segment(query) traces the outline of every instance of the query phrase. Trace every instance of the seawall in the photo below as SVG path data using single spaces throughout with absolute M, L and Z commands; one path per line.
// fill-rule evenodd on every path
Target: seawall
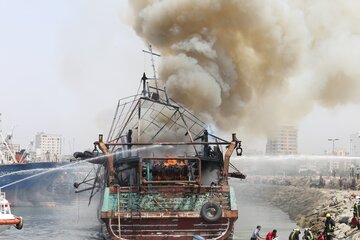
M 271 181 L 263 181 L 256 183 L 236 183 L 241 185 L 241 193 L 245 198 L 250 199 L 258 198 L 271 204 L 281 209 L 288 214 L 290 218 L 296 222 L 302 228 L 309 227 L 315 233 L 324 229 L 325 213 L 330 213 L 336 222 L 335 234 L 337 239 L 360 239 L 360 232 L 355 228 L 351 228 L 349 224 L 352 217 L 352 208 L 354 196 L 360 195 L 360 191 L 350 190 L 337 190 L 320 188 L 310 188 L 309 185 L 296 179 L 296 184 L 291 184 L 292 179 L 285 181 L 274 181 L 269 178 L 266 178 Z M 251 180 L 250 178 L 250 182 L 257 182 Z M 288 230 L 290 234 L 291 229 Z

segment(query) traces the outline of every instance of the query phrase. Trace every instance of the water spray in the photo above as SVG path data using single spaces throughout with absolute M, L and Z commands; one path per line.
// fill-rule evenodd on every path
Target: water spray
M 27 177 L 10 183 L 2 186 L 0 186 L 0 190 L 13 185 L 27 180 L 32 178 L 46 174 L 52 172 L 65 169 L 78 165 L 99 159 L 101 159 L 107 156 L 114 156 L 118 153 L 116 152 L 114 152 L 107 155 L 101 155 L 90 158 L 76 162 L 61 166 L 56 168 L 50 169 L 45 171 L 45 170 L 41 172 Z M 125 153 L 133 152 L 135 151 L 139 151 L 160 147 L 155 145 L 154 146 L 150 146 L 134 149 L 124 150 Z M 12 175 L 10 174 L 7 174 L 0 176 L 0 178 L 8 175 Z M 37 169 L 40 170 L 42 169 Z

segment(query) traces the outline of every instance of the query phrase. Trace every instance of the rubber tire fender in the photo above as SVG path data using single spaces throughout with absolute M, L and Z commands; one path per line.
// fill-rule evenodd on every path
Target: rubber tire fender
M 211 201 L 207 202 L 202 206 L 200 213 L 201 216 L 206 222 L 211 223 L 217 222 L 222 216 L 222 210 L 220 206 L 220 205 L 215 202 Z M 215 210 L 215 214 L 212 216 L 211 217 L 208 213 L 208 210 L 211 209 L 211 208 Z
M 15 225 L 15 228 L 19 230 L 21 230 L 23 227 L 23 218 L 21 217 L 16 217 L 21 221 L 19 223 Z

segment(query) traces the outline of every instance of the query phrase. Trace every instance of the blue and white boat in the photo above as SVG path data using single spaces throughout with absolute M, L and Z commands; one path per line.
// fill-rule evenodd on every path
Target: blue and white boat
M 62 169 L 71 162 L 70 161 L 66 162 L 52 161 L 32 161 L 27 151 L 23 150 L 16 152 L 11 141 L 12 136 L 7 135 L 5 138 L 0 131 L 0 189 L 7 192 L 7 198 L 11 204 L 18 205 L 36 205 L 45 203 L 45 204 L 64 199 L 68 199 L 69 195 L 67 193 L 72 193 L 71 184 L 64 188 L 63 184 L 65 180 L 69 180 L 70 170 Z M 71 183 L 72 179 L 68 182 Z

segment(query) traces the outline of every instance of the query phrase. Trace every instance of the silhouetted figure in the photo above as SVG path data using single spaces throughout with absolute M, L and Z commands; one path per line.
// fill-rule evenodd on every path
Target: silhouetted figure
M 131 145 L 132 142 L 132 131 L 133 130 L 129 129 L 127 135 L 126 134 L 127 143 L 131 143 L 127 145 L 129 150 L 130 148 L 131 150 L 132 144 Z

